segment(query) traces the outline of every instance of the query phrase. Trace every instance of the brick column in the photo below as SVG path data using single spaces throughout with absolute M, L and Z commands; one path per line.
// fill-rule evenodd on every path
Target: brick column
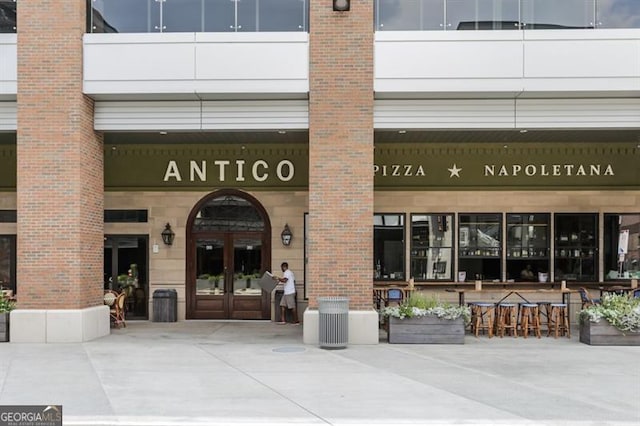
M 307 286 L 310 308 L 317 308 L 317 298 L 321 296 L 349 296 L 350 310 L 372 312 L 373 228 L 373 7 L 373 0 L 352 0 L 350 12 L 333 12 L 331 0 L 312 0 L 310 12 L 309 192 L 309 256 L 307 268 Z M 350 342 L 355 337 L 350 329 Z
M 82 38 L 86 28 L 86 6 L 84 1 L 44 2 L 37 0 L 19 0 L 18 7 L 17 53 L 18 57 L 17 130 L 17 260 L 18 310 L 79 310 L 99 306 L 102 319 L 103 257 L 103 159 L 102 136 L 93 131 L 93 101 L 82 94 L 83 50 Z M 45 337 L 50 340 L 57 331 L 46 328 Z M 12 321 L 12 342 L 14 326 Z

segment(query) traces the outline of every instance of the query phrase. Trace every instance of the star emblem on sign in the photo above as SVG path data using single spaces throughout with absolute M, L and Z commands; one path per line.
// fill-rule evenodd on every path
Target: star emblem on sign
M 458 168 L 456 164 L 454 163 L 452 167 L 453 168 L 448 168 L 448 170 L 450 173 L 450 178 L 455 177 L 453 176 L 460 178 L 460 176 L 459 174 L 462 170 L 462 168 Z

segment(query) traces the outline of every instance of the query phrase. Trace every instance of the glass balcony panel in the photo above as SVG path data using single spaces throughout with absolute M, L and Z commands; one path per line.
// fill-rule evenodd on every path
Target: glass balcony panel
M 596 15 L 597 19 L 596 26 L 599 28 L 640 28 L 640 1 L 636 0 L 598 0 L 596 4 Z
M 258 31 L 306 31 L 307 16 L 306 15 L 306 0 L 257 0 L 257 5 L 258 13 L 256 26 Z
M 383 31 L 437 30 L 442 30 L 444 12 L 443 9 L 444 4 L 443 0 L 377 0 L 376 6 L 376 29 Z
M 242 0 L 237 2 L 237 25 L 236 32 L 253 32 L 257 31 L 257 9 L 259 0 Z
M 144 33 L 158 31 L 160 23 L 160 5 L 154 0 L 94 0 L 92 14 L 92 32 L 97 33 Z
M 0 0 L 0 33 L 16 33 L 17 24 L 16 5 L 15 0 Z
M 203 15 L 202 10 L 203 4 L 202 0 L 166 0 L 163 4 L 162 22 L 163 32 L 199 32 L 203 31 Z
M 204 0 L 204 24 L 205 32 L 232 32 L 236 31 L 235 18 L 236 12 L 235 5 L 235 1 L 229 0 Z
M 441 30 L 445 29 L 445 9 L 443 0 L 422 0 L 421 11 L 421 17 L 420 30 Z
M 595 24 L 595 0 L 522 0 L 522 21 L 526 24 L 524 29 L 577 29 L 594 28 Z
M 446 5 L 446 30 L 514 30 L 519 29 L 519 13 L 518 0 L 477 0 L 473 1 L 465 0 L 447 0 Z

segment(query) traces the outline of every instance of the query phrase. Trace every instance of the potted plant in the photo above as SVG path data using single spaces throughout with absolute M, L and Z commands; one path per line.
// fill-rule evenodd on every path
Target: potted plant
M 580 342 L 592 345 L 640 345 L 640 298 L 635 298 L 625 294 L 616 294 L 610 293 L 603 296 L 600 303 L 589 306 L 580 311 L 579 317 L 580 323 Z
M 470 322 L 471 316 L 470 309 L 465 306 L 460 306 L 442 302 L 435 298 L 429 298 L 420 293 L 414 293 L 398 306 L 384 308 L 383 314 L 388 320 L 388 343 L 445 343 L 464 344 L 465 326 Z
M 9 327 L 10 313 L 15 307 L 15 302 L 9 299 L 0 291 L 0 342 L 9 342 Z

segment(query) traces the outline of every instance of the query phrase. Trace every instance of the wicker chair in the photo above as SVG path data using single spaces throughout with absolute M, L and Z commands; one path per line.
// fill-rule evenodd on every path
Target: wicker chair
M 126 295 L 123 291 L 122 293 L 118 294 L 114 302 L 110 308 L 110 315 L 112 324 L 117 328 L 121 326 L 126 327 L 125 317 Z

